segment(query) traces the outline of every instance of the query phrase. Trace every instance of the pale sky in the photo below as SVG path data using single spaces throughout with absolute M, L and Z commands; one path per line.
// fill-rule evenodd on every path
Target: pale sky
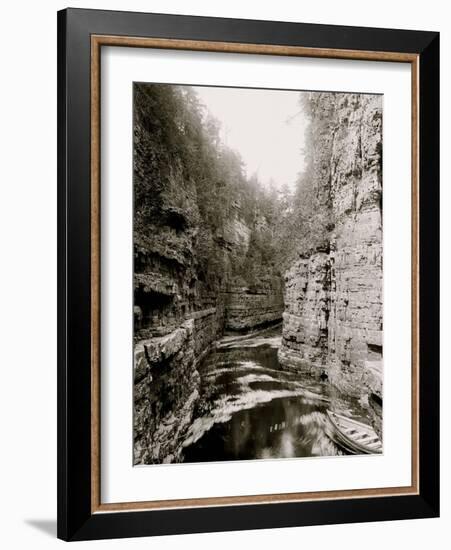
M 304 131 L 306 122 L 299 105 L 299 92 L 275 90 L 266 90 L 238 88 L 202 87 L 193 86 L 201 101 L 213 116 L 218 119 L 221 125 L 221 138 L 229 147 L 239 152 L 245 164 L 248 177 L 256 172 L 261 182 L 266 186 L 271 178 L 279 189 L 285 184 L 293 188 L 297 175 L 303 168 L 303 159 L 302 152 Z

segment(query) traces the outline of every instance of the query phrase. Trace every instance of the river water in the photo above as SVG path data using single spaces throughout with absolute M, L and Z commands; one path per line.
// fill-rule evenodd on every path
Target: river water
M 238 338 L 226 337 L 219 344 L 218 348 L 204 362 L 200 369 L 201 379 L 201 395 L 188 436 L 184 445 L 184 462 L 192 462 L 297 457 L 327 456 L 345 454 L 326 434 L 327 408 L 369 424 L 364 410 L 356 400 L 342 397 L 331 385 L 308 375 L 301 375 L 282 370 L 277 358 L 277 351 L 282 339 L 280 326 L 252 336 Z

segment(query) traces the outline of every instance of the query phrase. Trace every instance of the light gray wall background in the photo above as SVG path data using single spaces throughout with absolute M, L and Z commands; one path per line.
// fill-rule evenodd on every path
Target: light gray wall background
M 0 407 L 1 429 L 0 480 L 0 546 L 9 549 L 22 548 L 51 549 L 63 543 L 55 539 L 56 522 L 56 11 L 68 5 L 62 1 L 34 2 L 27 0 L 2 4 L 0 112 L 0 243 L 1 270 L 0 275 Z M 451 29 L 447 3 L 440 0 L 397 2 L 390 0 L 367 2 L 360 0 L 325 0 L 314 2 L 231 0 L 216 3 L 210 0 L 82 1 L 70 0 L 69 5 L 79 7 L 265 19 L 319 23 L 434 30 L 442 32 L 442 333 L 442 491 L 442 519 L 200 535 L 85 543 L 83 547 L 133 548 L 174 549 L 284 548 L 380 549 L 385 548 L 425 549 L 431 547 L 444 548 L 451 532 L 450 475 L 450 365 L 450 255 L 450 171 L 448 162 L 450 149 L 450 103 Z

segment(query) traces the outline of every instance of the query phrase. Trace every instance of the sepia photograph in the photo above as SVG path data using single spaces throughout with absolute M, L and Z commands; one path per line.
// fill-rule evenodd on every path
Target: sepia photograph
M 214 87 L 137 82 L 133 84 L 133 305 L 134 330 L 133 461 L 134 466 L 240 460 L 303 458 L 383 454 L 383 274 L 382 145 L 383 95 L 343 92 Z

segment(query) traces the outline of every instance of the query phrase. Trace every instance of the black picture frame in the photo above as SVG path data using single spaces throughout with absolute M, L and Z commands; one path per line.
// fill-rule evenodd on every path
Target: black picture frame
M 439 516 L 439 33 L 430 32 L 306 24 L 78 9 L 68 9 L 58 12 L 58 537 L 65 540 L 79 540 L 267 528 L 434 517 Z M 416 54 L 419 62 L 418 98 L 419 102 L 419 356 L 419 493 L 408 495 L 257 504 L 92 513 L 91 370 L 91 144 L 91 35 L 105 35 L 289 46 L 349 51 L 392 52 Z

